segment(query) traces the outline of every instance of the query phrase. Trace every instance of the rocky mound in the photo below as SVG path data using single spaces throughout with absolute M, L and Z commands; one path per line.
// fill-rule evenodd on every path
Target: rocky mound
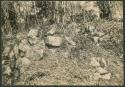
M 123 32 L 121 23 L 117 22 L 117 23 L 104 21 L 100 21 L 95 23 L 91 22 L 80 24 L 73 22 L 69 24 L 61 26 L 56 24 L 54 24 L 48 27 L 38 26 L 40 27 L 31 28 L 29 32 L 27 33 L 22 32 L 16 35 L 14 39 L 7 42 L 5 39 L 5 45 L 4 43 L 3 57 L 2 64 L 4 65 L 3 68 L 4 79 L 9 79 L 8 82 L 3 82 L 7 84 L 12 84 L 12 83 L 20 85 L 49 85 L 47 84 L 54 85 L 60 84 L 83 85 L 122 85 L 123 83 L 123 63 L 121 55 L 122 55 L 122 30 Z M 11 43 L 14 42 L 16 43 Z

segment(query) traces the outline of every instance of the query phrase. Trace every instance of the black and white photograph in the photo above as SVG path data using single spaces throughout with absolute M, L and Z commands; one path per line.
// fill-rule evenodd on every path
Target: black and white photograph
M 48 85 L 60 86 L 62 85 L 69 86 L 124 86 L 124 70 L 123 47 L 123 1 L 116 1 L 118 0 L 112 1 L 108 0 L 104 1 L 99 0 L 95 1 L 41 1 L 23 1 L 19 1 L 3 0 L 0 7 L 1 11 L 1 34 L 0 32 L 1 38 L 1 67 L 2 85 L 7 86 L 16 86 L 20 85 L 27 86 L 50 86 Z

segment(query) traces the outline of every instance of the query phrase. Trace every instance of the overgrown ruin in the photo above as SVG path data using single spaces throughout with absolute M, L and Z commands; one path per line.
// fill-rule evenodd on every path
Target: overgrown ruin
M 121 1 L 1 1 L 1 18 L 2 44 L 2 84 L 7 85 L 84 85 L 123 85 L 123 47 L 123 2 Z

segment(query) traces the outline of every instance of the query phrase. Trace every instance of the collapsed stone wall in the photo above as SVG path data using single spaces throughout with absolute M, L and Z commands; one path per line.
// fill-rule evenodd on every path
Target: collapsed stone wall
M 27 33 L 19 33 L 17 34 L 15 39 L 10 41 L 8 40 L 5 42 L 3 52 L 2 54 L 3 58 L 2 62 L 3 66 L 3 78 L 5 82 L 7 77 L 8 81 L 3 83 L 10 84 L 16 84 L 16 82 L 20 81 L 24 82 L 21 84 L 25 84 L 25 79 L 29 81 L 30 83 L 30 79 L 33 76 L 33 79 L 38 77 L 40 76 L 34 76 L 34 75 L 35 74 L 30 72 L 40 73 L 44 72 L 45 76 L 48 72 L 51 73 L 52 70 L 49 70 L 50 67 L 55 68 L 62 64 L 63 67 L 68 67 L 64 65 L 67 60 L 70 65 L 69 61 L 78 61 L 82 61 L 82 64 L 87 64 L 84 66 L 89 67 L 87 66 L 94 67 L 98 67 L 96 68 L 92 68 L 93 71 L 97 69 L 97 72 L 92 72 L 92 76 L 94 74 L 93 78 L 96 79 L 95 81 L 100 79 L 100 78 L 104 80 L 110 80 L 114 76 L 111 74 L 117 74 L 115 73 L 119 71 L 113 71 L 117 69 L 116 68 L 117 64 L 116 64 L 112 66 L 113 61 L 118 62 L 119 62 L 122 52 L 120 52 L 122 45 L 122 33 L 122 29 L 121 25 L 115 26 L 109 29 L 105 29 L 105 25 L 103 25 L 103 26 L 86 23 L 82 24 L 81 24 L 73 22 L 70 24 L 65 26 L 60 26 L 56 24 L 50 25 L 47 27 L 43 29 L 39 26 L 32 28 L 29 29 L 31 30 Z M 108 67 L 110 65 L 114 68 L 110 71 Z M 72 69 L 72 65 L 68 68 L 71 69 L 70 73 L 71 75 Z M 108 24 L 112 25 L 112 23 L 106 22 L 107 24 L 106 25 L 109 26 Z M 79 72 L 79 67 L 74 66 Z M 80 73 L 79 75 L 76 71 L 76 73 L 79 76 L 83 75 Z M 117 66 L 119 67 L 117 68 L 121 70 L 121 66 Z M 59 77 L 64 75 L 59 73 Z M 59 63 L 54 63 L 54 59 L 57 62 Z M 69 73 L 68 69 L 65 73 Z M 36 71 L 38 67 L 40 70 Z M 120 77 L 121 73 L 117 76 Z M 115 27 L 118 30 L 114 30 Z M 38 65 L 42 63 L 44 65 Z M 48 68 L 44 68 L 48 66 L 50 66 Z M 43 71 L 44 69 L 49 71 L 45 71 Z M 84 76 L 80 78 L 84 79 Z M 58 68 L 61 69 L 63 70 L 63 68 Z M 15 40 L 15 44 L 13 43 Z M 82 72 L 83 74 L 86 72 Z M 11 78 L 11 76 L 13 77 L 15 78 Z M 101 23 L 104 24 L 104 22 Z M 15 59 L 16 61 L 13 60 Z M 83 66 L 85 65 L 80 65 Z
M 70 23 L 72 24 L 62 25 L 62 23 L 59 24 L 47 25 L 44 27 L 43 25 L 32 28 L 27 32 L 29 33 L 18 32 L 20 33 L 16 35 L 16 38 L 7 38 L 3 45 L 4 45 L 3 54 L 2 56 L 3 58 L 2 62 L 3 66 L 3 74 L 4 82 L 2 83 L 9 84 L 10 84 L 19 80 L 16 79 L 22 78 L 21 80 L 25 82 L 23 77 L 19 76 L 22 75 L 27 79 L 25 76 L 29 73 L 25 73 L 26 70 L 33 67 L 33 61 L 43 61 L 41 60 L 48 57 L 45 56 L 49 56 L 53 58 L 54 53 L 57 57 L 61 58 L 60 54 L 64 57 L 61 61 L 62 62 L 64 58 L 65 58 L 69 59 L 71 58 L 85 61 L 85 59 L 90 59 L 89 63 L 90 63 L 91 66 L 95 66 L 100 67 L 96 69 L 99 72 L 95 73 L 95 74 L 94 78 L 98 80 L 98 79 L 109 80 L 111 79 L 112 75 L 111 73 L 115 74 L 116 73 L 115 69 L 116 69 L 117 64 L 114 66 L 112 66 L 112 61 L 111 61 L 107 64 L 105 61 L 112 60 L 114 57 L 113 61 L 118 62 L 117 61 L 122 52 L 122 31 L 123 33 L 121 25 L 120 24 L 120 28 L 119 28 L 117 23 L 111 22 L 109 24 L 109 20 L 106 24 L 104 24 L 105 22 L 104 21 L 100 22 L 95 25 L 94 24 L 92 25 L 88 23 L 84 23 L 80 24 L 75 22 Z M 115 72 L 108 72 L 111 70 L 107 70 L 107 67 L 109 63 L 113 68 Z M 99 57 L 92 57 L 91 59 L 91 55 L 97 56 L 99 54 L 100 55 L 104 54 L 103 56 L 105 57 L 104 59 Z M 88 11 L 92 9 L 88 7 L 86 7 Z M 88 1 L 88 6 L 95 3 L 89 3 Z M 32 4 L 29 5 L 30 9 L 31 9 L 32 5 Z M 49 49 L 50 53 L 46 53 Z M 116 76 L 119 78 L 121 74 Z M 114 52 L 112 52 L 108 50 L 112 50 Z M 27 11 L 31 11 L 32 10 L 27 10 Z M 57 56 L 56 54 L 60 53 Z M 122 55 L 120 58 L 122 59 Z M 14 79 L 12 78 L 10 77 L 14 77 Z M 22 3 L 21 8 L 23 5 Z M 48 60 L 49 62 L 49 59 L 45 59 Z M 28 71 L 33 70 L 31 69 Z M 98 54 L 97 55 L 93 55 L 96 54 Z M 55 60 L 58 61 L 58 59 Z M 50 66 L 52 66 L 51 63 Z M 32 73 L 29 74 L 32 75 Z M 25 9 L 25 4 L 24 7 Z M 23 14 L 23 9 L 22 12 Z M 112 54 L 109 53 L 111 52 Z M 109 56 L 112 55 L 114 56 Z M 121 66 L 120 69 L 121 71 Z

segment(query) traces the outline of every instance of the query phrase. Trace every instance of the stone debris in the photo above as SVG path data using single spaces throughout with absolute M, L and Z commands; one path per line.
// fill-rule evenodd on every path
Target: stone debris
M 123 57 L 123 53 L 120 57 L 121 60 Z
M 32 63 L 31 62 L 28 58 L 23 57 L 25 58 L 21 58 L 21 62 L 23 66 L 28 66 Z
M 30 48 L 31 47 L 27 44 L 24 44 L 20 43 L 19 46 L 19 50 L 23 51 L 24 52 L 28 51 L 26 50 Z
M 94 73 L 94 80 L 98 80 L 101 79 L 106 80 L 110 80 L 111 78 L 111 73 L 109 73 L 102 75 L 99 73 Z
M 21 33 L 23 32 L 19 33 L 16 35 L 16 38 L 20 41 L 26 38 L 27 37 L 27 33 Z
M 4 69 L 6 70 L 2 73 L 9 76 L 10 76 L 12 72 L 11 68 L 8 66 Z
M 34 48 L 29 48 L 31 49 L 27 50 L 26 55 L 27 58 L 31 60 L 38 61 L 42 59 L 44 51 L 43 49 L 37 50 L 32 49 Z
M 17 44 L 15 45 L 13 50 L 15 55 L 18 55 L 19 53 L 19 48 Z
M 96 34 L 100 37 L 101 37 L 105 34 L 103 32 L 99 32 Z
M 27 39 L 23 39 L 22 41 L 21 39 L 21 43 L 25 45 L 29 43 L 28 42 Z
M 47 36 L 45 42 L 47 45 L 54 46 L 56 47 L 61 46 L 63 39 L 61 37 L 57 36 Z
M 94 73 L 94 80 L 99 80 L 100 76 L 101 77 L 100 73 Z
M 34 45 L 38 43 L 40 40 L 39 38 L 35 37 L 33 38 L 28 38 L 29 43 L 30 45 Z
M 99 67 L 100 65 L 98 61 L 97 62 L 96 57 L 92 57 L 91 60 L 90 64 L 95 67 Z
M 21 41 L 19 45 L 19 50 L 22 50 L 20 51 L 26 52 L 26 50 L 30 48 L 30 47 L 27 40 L 25 39 Z
M 39 54 L 40 58 L 44 57 L 43 56 L 44 50 L 42 49 L 38 50 L 35 50 L 35 52 Z
M 74 46 L 77 44 L 71 39 L 71 37 L 64 36 L 66 37 L 65 38 L 68 42 L 69 43 Z
M 51 29 L 46 33 L 49 35 L 54 35 L 56 31 L 56 28 L 52 26 Z
M 93 39 L 94 42 L 97 43 L 98 43 L 99 39 L 99 37 L 94 36 Z
M 102 57 L 99 61 L 101 67 L 103 67 L 103 68 L 107 66 L 106 60 L 103 58 Z
M 38 31 L 40 30 L 36 29 L 31 29 L 28 34 L 28 38 L 29 37 L 33 38 L 38 36 Z
M 33 45 L 36 47 L 33 48 L 40 49 L 45 49 L 45 44 L 44 40 L 40 40 L 37 44 Z
M 108 71 L 100 67 L 98 67 L 97 70 L 98 73 L 103 74 L 109 73 L 108 72 Z
M 115 84 L 115 82 L 118 84 L 122 84 L 123 74 L 122 76 L 123 71 L 120 69 L 123 67 L 122 62 L 119 58 L 123 59 L 123 55 L 121 55 L 122 51 L 121 45 L 123 41 L 120 37 L 122 37 L 121 32 L 122 32 L 121 23 L 117 26 L 117 22 L 111 21 L 110 20 L 106 21 L 109 15 L 113 16 L 113 19 L 117 18 L 117 19 L 121 18 L 119 12 L 111 12 L 112 13 L 117 13 L 114 15 L 110 14 L 111 6 L 105 3 L 108 2 L 80 2 L 72 2 L 68 4 L 64 4 L 68 2 L 57 3 L 59 2 L 49 2 L 53 5 L 54 3 L 58 9 L 60 4 L 65 5 L 61 7 L 70 6 L 76 9 L 70 9 L 70 7 L 66 9 L 61 9 L 65 11 L 69 10 L 70 14 L 66 14 L 62 14 L 61 15 L 59 11 L 59 16 L 55 17 L 55 11 L 54 14 L 54 18 L 44 17 L 41 21 L 41 18 L 34 22 L 34 18 L 37 18 L 34 13 L 28 11 L 30 14 L 24 15 L 30 17 L 32 21 L 31 24 L 32 24 L 29 32 L 23 31 L 24 26 L 24 22 L 25 22 L 24 18 L 19 18 L 19 22 L 22 24 L 19 27 L 23 25 L 21 29 L 22 31 L 12 32 L 10 28 L 10 34 L 6 35 L 6 28 L 5 33 L 6 38 L 2 37 L 3 39 L 3 49 L 2 47 L 3 52 L 2 65 L 3 72 L 5 76 L 4 80 L 8 82 L 6 82 L 8 85 L 9 80 L 12 76 L 11 75 L 15 74 L 14 79 L 19 79 L 16 76 L 15 69 L 19 70 L 20 76 L 19 74 L 20 79 L 13 83 L 18 84 L 22 84 L 20 83 L 27 84 L 43 84 L 49 82 L 53 84 L 61 84 L 58 82 L 66 82 L 66 84 L 86 84 L 90 85 Z M 48 2 L 44 3 L 39 2 L 35 4 L 40 5 L 49 4 Z M 33 4 L 29 7 L 31 7 L 36 3 L 32 2 L 26 2 L 28 6 L 28 3 Z M 106 5 L 97 7 L 101 3 Z M 41 12 L 37 14 L 39 19 L 41 13 Z M 19 7 L 20 10 L 26 10 L 24 9 Z M 68 16 L 70 21 L 66 21 L 65 18 L 68 20 Z M 16 2 L 13 8 L 16 8 Z M 103 19 L 97 21 L 98 18 Z M 107 18 L 104 21 L 103 18 Z M 116 77 L 115 74 L 119 74 Z M 7 75 L 10 78 L 6 78 Z M 97 79 L 99 81 L 93 81 Z M 59 18 L 64 19 L 63 21 Z M 21 11 L 26 14 L 26 12 Z M 15 13 L 19 13 L 17 8 L 18 11 Z M 101 7 L 107 8 L 105 9 Z M 51 8 L 48 9 L 51 10 Z M 80 3 L 80 8 L 79 6 Z M 3 31 L 4 33 L 4 28 Z M 16 57 L 16 62 L 15 60 Z
M 26 72 L 26 70 L 30 67 L 32 63 L 31 60 L 30 60 L 26 57 L 24 57 L 17 60 L 17 65 L 20 66 L 20 74 Z
M 26 39 L 22 40 L 20 44 L 19 45 L 19 53 L 20 57 L 26 57 L 30 59 L 31 60 L 39 60 L 43 57 L 43 53 L 45 48 L 45 45 L 44 40 L 41 40 L 37 37 L 32 37 L 34 38 L 30 37 L 29 36 L 28 41 Z M 30 35 L 32 36 L 31 33 Z
M 111 78 L 111 73 L 107 73 L 109 74 L 101 75 L 101 77 L 99 78 L 106 80 L 110 80 Z
M 4 50 L 3 53 L 4 56 L 8 56 L 9 53 L 11 49 L 11 47 L 8 46 L 7 48 L 6 46 Z
M 2 64 L 1 62 L 2 65 L 5 64 L 5 60 L 2 60 Z
M 45 45 L 44 40 L 42 40 L 40 41 L 34 45 L 32 46 L 31 47 L 36 50 L 43 49 L 45 49 Z
M 14 55 L 13 49 L 9 54 L 9 56 L 11 59 Z

